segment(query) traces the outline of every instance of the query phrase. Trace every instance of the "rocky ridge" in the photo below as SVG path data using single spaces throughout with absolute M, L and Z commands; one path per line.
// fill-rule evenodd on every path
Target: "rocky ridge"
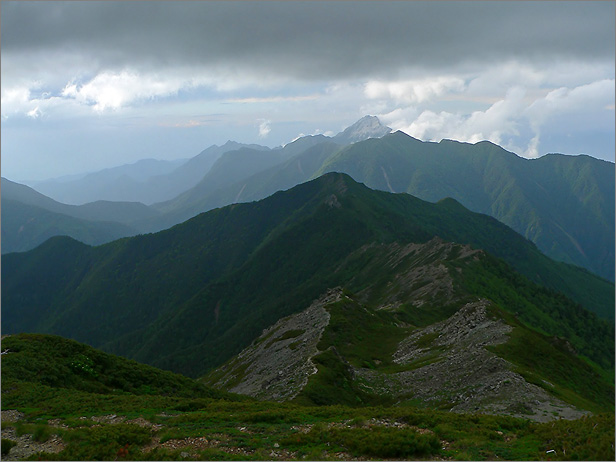
M 249 395 L 264 400 L 285 401 L 294 398 L 306 384 L 310 375 L 317 373 L 317 369 L 311 358 L 319 353 L 317 345 L 325 328 L 329 322 L 330 316 L 324 306 L 337 301 L 343 296 L 341 289 L 332 289 L 300 313 L 282 319 L 264 331 L 261 336 L 229 363 L 218 369 L 216 374 L 211 377 L 213 386 L 227 389 L 232 392 Z
M 362 390 L 373 395 L 393 396 L 400 402 L 411 400 L 455 412 L 476 412 L 511 415 L 539 421 L 548 421 L 557 418 L 577 419 L 586 413 L 552 396 L 536 385 L 529 383 L 519 374 L 513 371 L 513 365 L 486 349 L 487 346 L 505 343 L 512 328 L 502 320 L 490 314 L 490 300 L 478 300 L 466 304 L 452 316 L 443 321 L 415 331 L 399 343 L 392 360 L 404 370 L 397 372 L 388 372 L 366 368 L 358 368 L 345 361 L 353 380 Z M 317 369 L 312 360 L 319 352 L 317 345 L 330 320 L 327 306 L 347 296 L 338 288 L 329 291 L 301 313 L 284 318 L 269 328 L 247 349 L 209 376 L 209 382 L 217 387 L 265 400 L 287 401 L 297 396 Z
M 418 400 L 431 406 L 446 406 L 453 412 L 478 412 L 498 414 L 507 414 L 539 421 L 551 420 L 555 418 L 577 419 L 586 413 L 554 397 L 538 386 L 527 382 L 521 375 L 512 371 L 514 365 L 487 350 L 487 346 L 505 343 L 512 328 L 497 317 L 489 315 L 490 301 L 481 299 L 475 302 L 468 303 L 452 316 L 446 320 L 416 331 L 402 341 L 393 356 L 394 362 L 410 369 L 386 375 L 369 369 L 355 369 L 355 375 L 366 390 L 373 393 L 394 395 L 402 399 Z

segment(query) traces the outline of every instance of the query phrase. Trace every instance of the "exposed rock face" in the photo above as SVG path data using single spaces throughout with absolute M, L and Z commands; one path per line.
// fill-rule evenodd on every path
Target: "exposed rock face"
M 361 378 L 367 390 L 373 393 L 385 393 L 439 405 L 450 403 L 452 412 L 475 412 L 516 415 L 539 420 L 550 420 L 555 417 L 574 418 L 581 417 L 584 413 L 550 395 L 540 387 L 529 383 L 520 375 L 512 371 L 512 364 L 485 349 L 486 346 L 505 343 L 512 328 L 499 319 L 492 318 L 487 311 L 491 302 L 486 299 L 464 305 L 457 313 L 446 320 L 415 332 L 400 343 L 393 359 L 397 364 L 411 366 L 410 370 L 392 374 L 385 374 L 366 369 L 355 370 L 357 377 Z
M 330 316 L 324 305 L 338 301 L 342 296 L 342 289 L 332 289 L 316 301 L 308 308 L 300 313 L 282 319 L 268 329 L 249 347 L 243 351 L 230 363 L 219 368 L 225 374 L 212 385 L 226 389 L 232 392 L 249 395 L 264 400 L 284 401 L 294 398 L 307 383 L 309 376 L 318 372 L 311 358 L 319 353 L 317 345 L 325 328 L 329 322 Z
M 484 251 L 474 249 L 467 245 L 463 245 L 446 242 L 437 236 L 425 243 L 413 243 L 402 245 L 397 243 L 387 244 L 373 244 L 362 248 L 359 252 L 378 248 L 378 264 L 387 266 L 395 276 L 389 283 L 387 288 L 380 294 L 380 302 L 384 308 L 397 306 L 403 303 L 410 303 L 416 306 L 420 306 L 429 301 L 436 301 L 440 304 L 448 304 L 454 302 L 458 297 L 455 292 L 452 278 L 447 267 L 443 263 L 444 261 L 463 260 L 470 258 L 476 259 Z M 369 296 L 371 286 L 364 291 Z
M 504 343 L 507 339 L 507 335 L 513 328 L 499 320 L 491 319 L 488 315 L 486 309 L 491 302 L 487 300 L 480 300 L 473 303 L 468 303 L 452 316 L 446 320 L 416 331 L 400 343 L 397 350 L 394 354 L 394 361 L 399 364 L 409 364 L 419 359 L 429 350 L 428 345 L 424 348 L 418 345 L 426 336 L 437 337 L 431 342 L 431 346 L 436 347 L 442 346 L 451 349 L 466 351 L 485 351 L 484 346 Z

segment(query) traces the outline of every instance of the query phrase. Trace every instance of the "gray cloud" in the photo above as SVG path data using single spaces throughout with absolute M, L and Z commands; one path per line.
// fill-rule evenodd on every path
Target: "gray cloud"
M 95 69 L 131 67 L 151 69 L 179 66 L 231 68 L 237 72 L 256 72 L 303 79 L 345 79 L 357 77 L 393 77 L 409 68 L 427 72 L 449 68 L 471 68 L 486 62 L 513 60 L 539 62 L 545 65 L 563 59 L 588 62 L 614 60 L 614 2 L 247 2 L 4 2 L 1 6 L 2 59 L 52 58 L 59 54 L 87 57 Z
M 340 130 L 367 113 L 381 115 L 388 124 L 428 138 L 497 139 L 516 151 L 587 153 L 614 160 L 614 108 L 615 2 L 540 2 L 454 1 L 235 2 L 83 1 L 0 1 L 3 174 L 16 179 L 44 177 L 108 167 L 146 157 L 170 158 L 193 155 L 212 143 L 221 144 L 228 139 L 274 145 L 287 142 L 301 133 Z

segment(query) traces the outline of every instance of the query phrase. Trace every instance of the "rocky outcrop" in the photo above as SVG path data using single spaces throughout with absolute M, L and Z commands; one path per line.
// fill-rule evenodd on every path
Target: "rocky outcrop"
M 318 371 L 311 358 L 319 353 L 317 345 L 325 328 L 329 322 L 330 316 L 324 306 L 337 301 L 343 296 L 341 289 L 331 289 L 302 312 L 282 319 L 264 331 L 261 336 L 229 363 L 223 366 L 213 376 L 212 385 L 236 393 L 244 394 L 265 400 L 283 401 L 293 399 L 306 384 L 310 376 Z
M 505 343 L 512 328 L 501 320 L 489 314 L 490 300 L 480 300 L 467 304 L 446 320 L 416 331 L 400 343 L 394 355 L 394 362 L 409 369 L 393 374 L 385 374 L 366 369 L 359 369 L 354 372 L 368 392 L 379 394 L 384 393 L 404 399 L 418 400 L 436 407 L 446 407 L 455 412 L 478 412 L 521 416 L 540 421 L 558 418 L 576 418 L 582 416 L 583 412 L 553 397 L 541 388 L 528 382 L 519 374 L 513 372 L 513 365 L 487 350 L 486 346 Z

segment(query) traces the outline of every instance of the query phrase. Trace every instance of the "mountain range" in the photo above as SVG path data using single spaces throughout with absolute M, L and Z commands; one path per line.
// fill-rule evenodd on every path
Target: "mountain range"
M 284 190 L 330 171 L 344 172 L 372 188 L 394 192 L 406 192 L 428 201 L 452 197 L 471 210 L 491 215 L 534 242 L 547 255 L 557 260 L 581 266 L 614 282 L 614 164 L 585 156 L 547 155 L 535 160 L 523 159 L 489 142 L 471 144 L 445 140 L 439 143 L 422 142 L 400 132 L 390 133 L 391 129 L 381 125 L 377 118 L 367 116 L 332 138 L 321 135 L 304 137 L 281 148 L 272 149 L 229 142 L 221 147 L 214 146 L 180 166 L 171 175 L 150 177 L 161 189 L 191 171 L 192 180 L 183 182 L 186 190 L 172 199 L 150 205 L 147 214 L 145 207 L 127 219 L 116 219 L 120 212 L 99 216 L 90 213 L 86 218 L 91 221 L 119 221 L 123 227 L 111 235 L 106 229 L 98 233 L 111 236 L 107 239 L 89 240 L 73 231 L 74 226 L 58 227 L 56 234 L 66 234 L 90 244 L 138 233 L 158 231 L 182 222 L 202 212 L 233 203 L 260 200 L 279 190 Z M 41 243 L 41 239 L 27 241 L 14 246 L 19 237 L 6 238 L 3 253 L 32 248 Z M 67 213 L 66 208 L 61 212 L 82 219 L 84 214 Z M 27 223 L 14 220 L 16 230 Z M 56 204 L 46 209 L 55 212 L 59 210 Z M 3 198 L 15 199 L 12 194 L 3 194 Z M 110 210 L 115 210 L 110 202 L 106 204 Z M 88 206 L 95 211 L 99 206 Z
M 68 235 L 82 242 L 93 245 L 105 243 L 119 238 L 138 234 L 139 230 L 130 224 L 136 219 L 147 219 L 158 213 L 141 203 L 102 201 L 98 201 L 78 206 L 61 203 L 39 193 L 30 187 L 2 178 L 1 182 L 2 194 L 2 253 L 31 250 L 51 237 L 59 235 Z
M 27 184 L 43 194 L 66 204 L 79 205 L 99 201 L 139 202 L 148 205 L 170 199 L 197 184 L 220 156 L 227 152 L 245 147 L 258 150 L 268 150 L 269 148 L 253 144 L 250 145 L 229 141 L 222 146 L 212 145 L 193 158 L 169 161 L 146 159 L 134 163 L 77 176 L 29 182 Z
M 371 190 L 343 174 L 330 173 L 255 203 L 232 205 L 200 215 L 184 223 L 158 233 L 127 238 L 93 248 L 66 237 L 55 237 L 31 252 L 4 255 L 2 280 L 3 332 L 45 332 L 66 336 L 157 366 L 196 377 L 219 365 L 250 344 L 262 331 L 282 317 L 301 311 L 328 289 L 342 285 L 357 293 L 371 286 L 392 287 L 386 299 L 372 295 L 375 306 L 391 303 L 410 308 L 405 320 L 417 326 L 444 319 L 458 309 L 446 299 L 414 305 L 414 299 L 403 296 L 410 287 L 397 281 L 398 274 L 379 262 L 379 252 L 366 252 L 369 246 L 423 244 L 436 238 L 486 251 L 477 257 L 483 262 L 468 269 L 449 269 L 450 276 L 465 287 L 465 294 L 490 299 L 542 332 L 567 338 L 574 348 L 595 362 L 610 366 L 613 329 L 594 315 L 613 320 L 614 285 L 576 267 L 550 260 L 530 242 L 493 218 L 471 212 L 450 198 L 434 204 L 406 195 Z M 546 290 L 535 284 L 572 294 L 588 309 Z M 456 265 L 457 251 L 441 263 L 447 267 Z M 422 281 L 409 281 L 411 288 Z
M 276 192 L 317 177 L 326 172 L 343 172 L 372 188 L 392 192 L 406 192 L 430 202 L 452 197 L 471 210 L 493 216 L 534 242 L 547 255 L 557 260 L 581 266 L 609 280 L 614 281 L 614 239 L 615 181 L 613 164 L 586 156 L 547 155 L 535 160 L 524 159 L 489 142 L 470 144 L 445 140 L 439 143 L 421 142 L 401 132 L 396 132 L 377 139 L 370 139 L 343 147 L 326 140 L 279 164 L 241 180 L 213 190 L 190 190 L 171 202 L 153 205 L 164 215 L 139 225 L 151 231 L 162 229 L 203 211 L 233 203 L 260 200 Z
M 193 427 L 240 434 L 231 452 L 246 455 L 245 426 L 219 430 L 202 421 L 228 422 L 237 413 L 252 434 L 273 432 L 272 422 L 296 423 L 273 448 L 299 448 L 326 441 L 338 452 L 352 450 L 357 457 L 466 456 L 446 449 L 451 444 L 473 447 L 468 441 L 480 433 L 490 440 L 528 438 L 533 449 L 481 443 L 495 458 L 546 453 L 542 445 L 577 433 L 587 443 L 567 445 L 569 454 L 613 454 L 614 370 L 614 277 L 614 165 L 585 156 L 548 155 L 536 160 L 525 160 L 491 143 L 423 142 L 384 126 L 369 116 L 334 137 L 307 136 L 275 149 L 226 143 L 174 167 L 148 163 L 139 181 L 172 182 L 190 170 L 195 185 L 160 203 L 96 201 L 74 206 L 58 202 L 28 187 L 2 178 L 2 283 L 3 409 L 34 424 L 3 425 L 3 458 L 16 443 L 19 455 L 35 457 L 21 441 L 5 447 L 5 434 L 12 438 L 32 427 L 34 442 L 50 431 L 35 420 L 39 415 L 67 418 L 80 427 L 94 409 L 141 415 L 132 427 L 114 415 L 97 418 L 104 430 L 61 430 L 67 441 L 58 456 L 73 459 L 105 459 L 133 457 L 186 458 L 195 452 L 164 452 L 168 440 L 203 446 L 216 435 L 196 438 Z M 385 426 L 412 425 L 412 434 L 384 434 L 372 424 L 367 430 L 353 407 L 380 418 L 407 414 L 405 423 L 389 417 Z M 356 417 L 344 420 L 344 438 L 333 428 L 302 431 L 307 422 L 333 411 Z M 452 435 L 440 413 L 467 414 L 456 422 L 476 430 Z M 418 412 L 429 420 L 421 445 L 412 444 Z M 101 184 L 111 184 L 136 166 L 101 173 Z M 603 437 L 594 446 L 589 435 L 598 426 Z M 299 452 L 269 453 L 282 459 L 303 455 Z M 229 453 L 208 452 L 204 458 L 228 458 Z M 575 420 L 563 430 L 560 419 Z M 171 417 L 160 409 L 183 413 Z
M 26 182 L 29 186 L 59 202 L 76 205 L 99 201 L 140 202 L 147 205 L 170 200 L 197 185 L 210 170 L 217 160 L 227 152 L 248 149 L 253 153 L 260 151 L 270 151 L 270 148 L 255 144 L 245 144 L 228 140 L 223 146 L 214 145 L 204 150 L 195 157 L 170 161 L 151 159 L 144 159 L 134 163 L 81 175 L 75 175 L 40 181 Z M 339 145 L 345 145 L 371 138 L 381 137 L 392 131 L 390 127 L 384 127 L 377 117 L 367 115 L 332 138 L 323 135 L 307 136 L 301 142 L 273 149 L 273 156 L 255 159 L 262 163 L 261 170 L 269 167 L 268 159 L 280 161 L 299 153 L 313 143 L 329 139 Z
M 5 224 L 2 229 L 2 253 L 30 250 L 54 235 L 67 235 L 85 243 L 95 245 L 140 233 L 160 230 L 184 221 L 202 211 L 200 201 L 218 189 L 234 183 L 297 155 L 314 145 L 330 139 L 322 135 L 303 137 L 282 147 L 273 149 L 253 144 L 248 145 L 230 141 L 221 146 L 211 146 L 187 161 L 166 162 L 148 159 L 135 163 L 84 175 L 79 175 L 41 182 L 29 183 L 67 203 L 59 202 L 27 186 L 2 178 L 3 219 Z M 365 117 L 333 138 L 338 146 L 350 139 L 359 140 L 379 135 L 386 131 L 374 117 Z M 144 206 L 163 199 L 167 201 L 150 207 Z

